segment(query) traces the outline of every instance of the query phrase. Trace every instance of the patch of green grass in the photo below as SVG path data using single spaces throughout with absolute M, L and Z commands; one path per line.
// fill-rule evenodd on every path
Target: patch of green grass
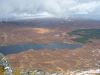
M 74 38 L 74 41 L 82 43 L 85 43 L 89 41 L 89 39 L 100 39 L 100 29 L 78 29 L 80 30 L 76 30 L 69 33 L 69 35 L 73 36 L 76 35 L 80 36 L 81 37 L 77 37 L 75 40 Z
M 86 43 L 88 39 L 89 38 L 82 37 L 84 38 L 76 38 L 74 41 L 82 43 Z

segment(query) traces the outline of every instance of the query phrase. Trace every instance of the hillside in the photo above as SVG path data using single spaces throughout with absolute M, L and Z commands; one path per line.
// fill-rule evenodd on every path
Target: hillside
M 87 44 L 81 48 L 77 49 L 73 51 L 69 51 L 65 49 L 66 50 L 61 50 L 57 51 L 59 50 L 51 51 L 46 49 L 44 50 L 37 51 L 31 50 L 24 52 L 23 52 L 16 54 L 8 55 L 7 58 L 11 64 L 13 68 L 14 69 L 18 68 L 23 69 L 41 69 L 45 71 L 57 71 L 61 70 L 60 71 L 72 70 L 83 69 L 81 70 L 93 69 L 100 68 L 100 57 L 99 59 L 100 55 L 100 47 L 98 43 L 90 44 L 91 43 Z

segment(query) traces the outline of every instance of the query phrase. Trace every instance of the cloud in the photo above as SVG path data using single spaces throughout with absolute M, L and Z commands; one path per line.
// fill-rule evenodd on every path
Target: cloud
M 3 20 L 11 18 L 11 19 L 13 18 L 14 19 L 19 18 L 17 19 L 22 18 L 20 19 L 25 18 L 32 18 L 36 17 L 34 18 L 38 17 L 36 18 L 43 17 L 70 17 L 74 16 L 73 17 L 77 15 L 81 17 L 80 14 L 83 15 L 87 15 L 87 17 L 91 18 L 92 15 L 96 15 L 94 16 L 98 15 L 96 16 L 100 15 L 100 1 L 98 0 L 0 0 L 0 19 L 4 19 Z
M 79 13 L 79 12 L 83 12 L 81 13 L 85 14 L 83 13 L 88 14 L 94 12 L 94 9 L 96 12 L 97 9 L 95 8 L 98 8 L 100 6 L 100 2 L 97 3 L 96 1 L 91 1 L 93 2 L 83 3 L 82 3 L 70 9 L 72 10 Z M 96 9 L 96 10 L 95 10 L 95 9 Z

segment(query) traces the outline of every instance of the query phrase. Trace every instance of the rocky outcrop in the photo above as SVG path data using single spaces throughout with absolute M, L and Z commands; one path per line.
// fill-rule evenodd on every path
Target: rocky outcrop
M 0 67 L 3 67 L 1 69 L 4 74 L 5 75 L 12 75 L 12 70 L 9 64 L 3 54 L 0 53 Z

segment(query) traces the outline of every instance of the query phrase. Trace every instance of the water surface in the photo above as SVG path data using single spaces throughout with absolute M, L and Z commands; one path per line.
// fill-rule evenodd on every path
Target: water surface
M 30 43 L 26 44 L 20 44 L 12 45 L 4 46 L 0 46 L 0 52 L 6 55 L 9 54 L 11 54 L 20 52 L 25 51 L 31 49 L 38 50 L 43 49 L 47 48 L 46 49 L 50 50 L 54 50 L 57 49 L 55 50 L 59 49 L 57 50 L 62 49 L 72 49 L 70 50 L 74 49 L 79 48 L 82 46 L 79 44 L 73 44 L 61 43 L 57 43 L 43 44 L 35 44 Z

